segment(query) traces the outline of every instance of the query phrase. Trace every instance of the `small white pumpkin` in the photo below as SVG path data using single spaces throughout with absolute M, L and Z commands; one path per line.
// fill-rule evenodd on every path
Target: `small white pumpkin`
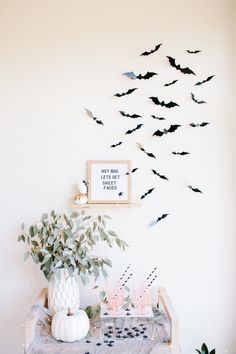
M 58 312 L 54 315 L 52 320 L 51 331 L 54 338 L 61 341 L 67 342 L 71 342 L 78 341 L 86 337 L 90 327 L 89 319 L 85 311 L 81 310 L 77 310 L 71 313 L 69 308 L 68 311 L 64 310 Z
M 82 205 L 87 204 L 88 200 L 88 198 L 86 194 L 79 193 L 81 194 L 76 195 L 74 199 L 74 203 L 78 205 Z
M 78 192 L 82 194 L 87 194 L 88 191 L 87 184 L 85 180 L 81 180 L 83 181 L 79 181 L 77 184 Z

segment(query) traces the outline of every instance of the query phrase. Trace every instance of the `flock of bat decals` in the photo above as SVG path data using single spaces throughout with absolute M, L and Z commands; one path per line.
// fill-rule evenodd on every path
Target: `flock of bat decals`
M 122 75 L 124 75 L 130 79 L 135 80 L 147 80 L 159 74 L 153 72 L 149 72 L 149 71 L 145 74 L 136 74 L 132 71 L 130 72 L 126 72 Z M 175 107 L 179 107 L 178 103 L 171 101 L 167 102 L 157 97 L 152 96 L 148 98 L 156 105 L 170 109 Z M 170 65 L 177 70 L 184 74 L 193 75 L 197 75 L 188 67 L 183 67 L 175 62 L 177 61 L 173 57 L 167 56 Z M 153 136 L 160 137 L 164 135 L 169 133 L 173 133 L 182 126 L 181 125 L 171 124 L 169 128 L 161 130 L 156 130 L 153 134 Z M 119 98 L 125 96 L 129 95 L 135 92 L 139 88 L 131 88 L 124 92 L 120 93 L 116 93 L 114 96 Z M 138 143 L 137 144 L 138 149 L 151 158 L 157 158 L 153 153 L 146 150 L 142 144 Z M 100 125 L 105 125 L 102 121 L 96 117 L 94 115 L 89 109 L 85 109 L 87 113 L 96 123 Z M 134 119 L 143 118 L 137 114 L 130 114 L 123 111 L 118 111 L 122 116 Z M 143 52 L 140 56 L 148 56 L 158 51 L 162 44 L 158 44 L 153 50 Z M 138 124 L 132 129 L 130 129 L 125 132 L 125 135 L 129 135 L 142 128 L 143 124 Z M 150 223 L 150 226 L 154 226 L 160 221 L 166 218 L 170 214 L 163 214 L 155 220 Z M 199 99 L 191 92 L 191 99 L 197 104 L 206 104 L 206 101 Z M 199 86 L 204 84 L 210 81 L 214 76 L 213 74 L 205 79 L 196 83 L 195 86 Z M 208 125 L 208 122 L 202 122 L 201 124 L 197 124 L 193 123 L 189 124 L 192 128 L 200 127 L 204 127 Z M 164 180 L 169 181 L 167 177 L 157 172 L 156 170 L 152 169 L 152 173 L 160 178 Z M 148 191 L 141 195 L 141 200 L 145 198 L 153 192 L 156 188 L 152 188 L 148 190 Z M 203 193 L 200 189 L 189 185 L 188 188 L 196 193 Z M 189 152 L 183 151 L 181 152 L 172 152 L 173 155 L 178 155 L 182 156 L 190 154 Z M 185 50 L 189 54 L 197 54 L 201 52 L 201 50 Z M 173 80 L 172 82 L 164 84 L 165 88 L 166 87 L 176 84 L 179 80 Z M 123 144 L 121 140 L 120 142 L 111 145 L 110 148 L 115 148 Z M 151 118 L 159 120 L 165 120 L 165 118 L 153 115 L 151 115 Z M 128 175 L 136 172 L 139 168 L 135 168 L 126 174 Z M 120 197 L 124 194 L 120 191 L 119 195 Z

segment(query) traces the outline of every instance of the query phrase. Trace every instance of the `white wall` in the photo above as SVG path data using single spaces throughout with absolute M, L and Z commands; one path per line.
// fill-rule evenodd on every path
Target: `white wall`
M 0 103 L 1 219 L 0 226 L 1 248 L 0 254 L 1 306 L 1 353 L 20 354 L 23 341 L 21 323 L 30 306 L 28 292 L 32 292 L 31 301 L 46 282 L 32 262 L 22 263 L 23 247 L 15 242 L 21 221 L 33 222 L 44 212 L 53 208 L 59 211 L 67 206 L 75 190 L 75 181 L 84 176 L 87 159 L 131 159 L 140 169 L 133 178 L 134 200 L 148 188 L 155 185 L 157 189 L 143 204 L 144 208 L 125 210 L 107 210 L 113 218 L 112 226 L 131 246 L 124 257 L 117 250 L 112 253 L 114 275 L 120 273 L 120 266 L 132 262 L 142 276 L 156 263 L 159 268 L 159 283 L 168 289 L 180 318 L 183 353 L 190 354 L 205 341 L 220 354 L 226 351 L 232 354 L 236 352 L 235 333 L 235 304 L 234 215 L 235 199 L 234 138 L 236 125 L 233 113 L 233 73 L 236 67 L 233 58 L 235 38 L 234 34 L 233 1 L 219 0 L 182 1 L 132 0 L 111 1 L 51 0 L 1 0 L 0 5 Z M 194 90 L 199 97 L 207 100 L 208 105 L 195 105 L 188 97 L 197 78 L 182 75 L 168 66 L 165 55 L 175 56 L 177 61 L 194 69 L 201 80 L 211 74 L 217 75 L 211 82 Z M 129 69 L 137 72 L 158 71 L 159 77 L 138 84 L 141 89 L 135 95 L 120 100 L 113 97 L 114 93 L 136 85 L 120 75 Z M 136 124 L 119 116 L 118 111 L 122 109 L 144 114 L 145 128 L 131 136 L 122 147 L 112 150 L 107 147 L 123 138 L 122 132 Z M 166 124 L 153 121 L 147 116 L 156 112 L 167 115 L 168 123 L 175 122 L 185 125 L 183 129 L 160 140 L 151 137 L 150 133 Z M 171 111 L 159 110 L 146 99 L 152 94 L 180 102 L 181 107 Z M 135 147 L 138 140 L 158 155 L 157 161 L 150 161 Z M 163 212 L 170 212 L 170 217 L 152 229 L 148 229 L 147 224 Z M 93 110 L 105 123 L 104 127 L 97 126 L 84 112 L 84 107 Z M 148 171 L 154 167 L 169 176 L 171 183 L 165 183 L 156 179 Z M 147 58 L 137 56 L 143 51 L 150 49 L 158 43 L 164 43 L 159 52 Z M 192 152 L 188 158 L 171 157 L 171 150 L 186 150 Z M 209 121 L 211 125 L 202 129 L 187 128 L 187 123 Z M 189 184 L 200 187 L 205 194 L 198 196 L 185 187 Z M 175 86 L 163 89 L 163 84 L 176 78 L 182 79 Z M 202 49 L 199 55 L 187 55 L 185 49 Z M 89 288 L 83 291 L 83 304 L 86 297 L 95 300 Z

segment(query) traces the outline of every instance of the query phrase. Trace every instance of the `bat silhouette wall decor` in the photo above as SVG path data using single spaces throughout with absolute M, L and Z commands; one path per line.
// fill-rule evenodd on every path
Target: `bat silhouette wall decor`
M 131 79 L 136 79 L 140 80 L 144 79 L 145 80 L 149 79 L 154 76 L 158 74 L 154 72 L 147 72 L 146 74 L 142 75 L 143 74 L 139 74 L 137 75 L 133 73 L 135 72 L 127 72 L 122 75 L 124 75 Z
M 169 214 L 163 214 L 155 220 L 151 222 L 149 226 L 151 227 L 154 226 L 162 220 L 166 218 Z
M 172 108 L 178 106 L 180 105 L 175 102 L 171 101 L 166 103 L 165 101 L 160 101 L 158 97 L 152 97 L 154 96 L 150 97 L 149 97 L 153 102 L 154 104 L 162 106 L 168 108 Z
M 210 81 L 214 76 L 214 75 L 208 77 L 206 77 L 208 78 L 202 81 L 197 82 L 195 85 L 195 86 L 199 86 Z
M 178 80 L 173 80 L 172 82 L 164 84 L 165 88 L 166 87 L 170 86 L 178 82 Z
M 166 134 L 175 132 L 180 126 L 181 128 L 181 125 L 171 125 L 169 129 L 165 129 L 163 130 L 164 131 L 158 130 L 153 133 L 153 136 L 157 136 L 160 137 Z
M 188 155 L 191 153 L 184 151 L 180 152 L 172 152 L 173 155 L 178 155 L 183 156 Z
M 133 88 L 128 90 L 125 92 L 121 93 L 117 93 L 113 96 L 119 97 L 122 97 L 128 95 L 132 93 L 136 90 L 137 90 L 137 88 Z
M 153 174 L 154 174 L 161 178 L 161 179 L 169 181 L 168 180 L 168 178 L 164 175 L 162 175 L 159 173 L 154 169 L 152 169 Z
M 90 172 L 98 177 L 100 188 L 104 186 L 117 187 L 110 190 L 112 196 L 110 200 L 119 202 L 130 201 L 130 195 L 125 185 L 119 184 L 118 180 L 114 185 L 107 182 L 116 180 L 111 176 L 117 176 L 129 178 L 135 174 L 134 178 L 147 176 L 147 181 L 151 182 L 141 196 L 141 200 L 148 204 L 149 197 L 156 189 L 158 194 L 159 187 L 168 189 L 174 183 L 179 183 L 172 175 L 170 179 L 165 174 L 158 172 L 166 169 L 161 158 L 166 155 L 168 163 L 175 163 L 187 164 L 190 157 L 194 159 L 194 153 L 188 152 L 189 147 L 183 145 L 186 136 L 191 129 L 187 128 L 202 128 L 210 124 L 206 116 L 201 110 L 201 115 L 205 119 L 199 123 L 186 123 L 181 121 L 181 115 L 185 105 L 191 104 L 191 108 L 197 112 L 200 104 L 202 109 L 207 102 L 201 98 L 206 94 L 205 90 L 213 84 L 215 75 L 207 75 L 202 79 L 198 73 L 202 71 L 202 58 L 200 49 L 182 49 L 181 65 L 173 56 L 167 56 L 168 47 L 161 43 L 153 46 L 153 49 L 145 51 L 137 55 L 141 65 L 134 66 L 135 61 L 131 62 L 133 71 L 128 71 L 120 74 L 120 79 L 126 85 L 130 83 L 127 79 L 136 80 L 134 88 L 125 88 L 120 92 L 116 88 L 111 95 L 122 100 L 115 100 L 118 106 L 114 111 L 114 117 L 118 112 L 124 119 L 117 120 L 112 138 L 114 143 L 106 146 L 115 154 L 135 144 L 137 148 L 133 150 L 134 158 L 138 159 L 139 167 L 134 168 L 130 166 L 122 167 L 96 165 L 101 171 L 95 173 L 91 163 Z M 201 189 L 192 186 L 190 181 L 186 183 L 188 190 L 192 191 L 192 198 L 198 194 L 203 194 Z M 86 109 L 88 116 L 100 126 L 104 126 L 103 119 L 97 118 L 90 110 Z M 158 218 L 154 218 L 149 225 L 153 226 L 166 218 L 169 214 L 160 213 Z M 90 193 L 90 200 L 96 203 L 99 198 L 89 183 Z M 181 127 L 181 136 L 180 141 L 181 150 L 176 149 L 178 136 L 177 131 Z M 166 143 L 170 145 L 173 138 L 175 146 L 168 147 L 168 151 L 165 155 L 162 150 Z M 133 127 L 126 126 L 133 119 L 144 124 L 138 124 Z M 133 142 L 137 133 L 145 145 Z M 169 133 L 169 139 L 152 139 L 152 137 L 160 138 Z M 157 208 L 161 207 L 161 201 L 157 200 Z M 109 197 L 102 198 L 109 203 Z M 113 174 L 111 170 L 119 170 Z M 146 145 L 151 147 L 146 150 Z M 108 123 L 104 129 L 108 129 Z M 172 160 L 169 156 L 175 156 Z M 178 110 L 173 108 L 182 107 Z M 184 180 L 188 177 L 183 175 Z M 93 179 L 92 185 L 96 184 Z M 196 90 L 196 94 L 191 92 Z M 201 62 L 198 61 L 201 56 Z M 142 154 L 138 155 L 140 150 Z M 189 156 L 188 158 L 179 158 Z
M 192 93 L 191 92 L 191 97 L 194 102 L 198 104 L 205 104 L 208 102 L 205 101 L 196 99 L 195 95 Z
M 188 124 L 192 127 L 204 127 L 210 124 L 211 123 L 205 122 L 200 123 L 202 124 L 196 123 L 198 124 L 192 123 Z
M 149 51 L 146 51 L 141 54 L 141 56 L 149 56 L 149 55 L 154 53 L 159 50 L 160 46 L 161 48 L 162 43 L 157 45 L 156 44 L 155 48 Z
M 141 118 L 141 116 L 137 114 L 128 114 L 123 111 L 119 111 L 120 114 L 125 117 L 133 118 L 133 119 L 137 118 Z
M 141 200 L 146 198 L 147 196 L 153 192 L 155 188 L 152 188 L 150 189 L 142 195 L 140 199 L 141 199 Z
M 195 75 L 195 73 L 188 67 L 186 67 L 184 68 L 179 65 L 176 64 L 175 59 L 169 56 L 167 56 L 168 59 L 171 66 L 175 68 L 177 70 L 185 74 L 191 74 Z
M 96 118 L 90 110 L 86 109 L 85 110 L 90 117 L 98 124 L 100 125 L 104 125 L 102 121 Z
M 195 187 L 189 186 L 188 187 L 189 189 L 196 193 L 201 193 L 203 192 L 199 189 Z
M 143 125 L 144 124 L 138 124 L 136 127 L 125 132 L 127 133 L 124 134 L 128 135 L 126 134 L 131 134 L 136 131 L 140 129 Z
M 187 53 L 192 54 L 197 54 L 201 52 L 201 50 L 196 50 L 192 51 L 190 50 L 186 50 Z
M 137 144 L 139 149 L 145 153 L 148 157 L 155 158 L 156 160 L 156 157 L 153 153 L 149 152 L 147 152 L 142 144 L 138 143 Z
M 121 145 L 122 145 L 123 142 L 120 142 L 113 144 L 109 147 L 113 148 L 117 147 Z
M 166 120 L 166 118 L 162 117 L 154 116 L 156 115 L 152 115 L 150 116 L 154 119 L 161 120 Z

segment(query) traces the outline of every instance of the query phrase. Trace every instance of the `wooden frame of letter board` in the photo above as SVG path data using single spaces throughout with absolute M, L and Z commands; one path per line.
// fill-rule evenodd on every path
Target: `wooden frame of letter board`
M 91 197 L 91 165 L 94 164 L 127 164 L 127 169 L 129 173 L 131 170 L 131 161 L 129 160 L 90 160 L 89 159 L 87 168 L 88 188 L 88 203 L 91 204 L 127 204 L 131 203 L 131 174 L 127 175 L 128 198 L 127 200 L 118 200 L 120 199 L 114 200 L 92 200 Z

